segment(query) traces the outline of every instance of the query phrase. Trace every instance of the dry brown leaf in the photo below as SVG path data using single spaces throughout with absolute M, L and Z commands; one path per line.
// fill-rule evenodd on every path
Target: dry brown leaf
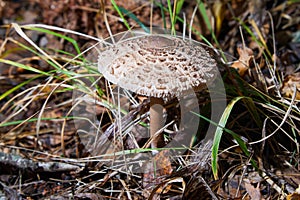
M 241 75 L 239 76 L 243 76 L 249 68 L 251 60 L 253 57 L 253 52 L 250 48 L 241 46 L 238 46 L 237 49 L 239 56 L 240 56 L 238 60 L 233 63 L 231 67 L 232 67 L 238 70 L 238 73 Z
M 300 184 L 299 187 L 295 190 L 296 191 L 292 194 L 287 195 L 286 199 L 289 200 L 299 200 L 300 198 Z
M 147 173 L 144 173 L 143 178 L 144 186 L 148 187 L 159 182 L 159 177 L 167 175 L 170 175 L 172 172 L 172 168 L 168 150 L 161 150 L 154 158 L 155 166 L 154 166 L 150 163 L 151 164 L 145 167 L 148 168 Z
M 294 93 L 294 86 L 296 86 L 297 91 L 296 96 L 296 100 L 300 100 L 300 72 L 299 72 L 287 76 L 284 81 L 281 90 L 282 94 L 286 97 L 292 97 Z
M 176 177 L 172 178 L 165 180 L 154 188 L 151 193 L 148 199 L 153 199 L 159 195 L 157 194 L 165 194 L 171 191 L 172 191 L 172 184 L 175 183 L 181 183 L 182 187 L 182 188 L 179 189 L 180 188 L 176 187 L 178 190 L 176 191 L 179 193 L 180 193 L 185 190 L 186 184 L 183 178 L 181 177 Z M 173 188 L 173 192 L 175 192 L 176 189 Z
M 249 179 L 244 179 L 244 182 L 245 188 L 252 200 L 253 199 L 262 199 L 261 194 L 259 188 L 259 184 L 257 184 L 257 187 L 255 187 L 251 184 Z

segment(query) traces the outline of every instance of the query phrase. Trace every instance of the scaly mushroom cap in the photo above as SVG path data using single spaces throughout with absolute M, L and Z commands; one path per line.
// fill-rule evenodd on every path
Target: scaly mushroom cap
M 203 47 L 189 40 L 184 40 L 175 36 L 165 35 L 146 35 L 127 39 L 119 42 L 114 45 L 105 48 L 100 54 L 98 60 L 98 68 L 105 78 L 111 82 L 131 91 L 141 95 L 166 98 L 178 97 L 185 94 L 192 89 L 200 90 L 206 87 L 209 83 L 213 81 L 217 72 L 216 62 Z

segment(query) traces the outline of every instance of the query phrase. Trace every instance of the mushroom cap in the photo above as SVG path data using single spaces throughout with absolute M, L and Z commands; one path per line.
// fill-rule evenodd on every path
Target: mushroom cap
M 119 42 L 101 50 L 98 59 L 98 69 L 107 80 L 124 88 L 141 95 L 162 98 L 168 98 L 179 97 L 188 93 L 193 89 L 200 90 L 206 88 L 208 84 L 215 79 L 217 72 L 216 62 L 205 49 L 194 41 L 188 40 L 184 40 L 181 38 L 169 35 L 156 34 L 133 37 Z

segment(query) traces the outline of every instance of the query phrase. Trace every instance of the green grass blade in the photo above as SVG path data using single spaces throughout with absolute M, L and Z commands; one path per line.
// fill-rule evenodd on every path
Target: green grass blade
M 173 17 L 173 15 L 176 13 L 173 13 L 172 8 L 171 1 L 169 0 L 167 0 L 168 7 L 168 11 L 170 16 L 171 24 L 171 33 L 174 34 L 176 33 L 175 28 L 175 21 Z
M 196 115 L 202 119 L 203 119 L 208 122 L 216 126 L 217 127 L 223 128 L 223 130 L 233 136 L 233 137 L 237 142 L 243 151 L 247 156 L 250 155 L 250 154 L 245 143 L 240 137 L 238 134 L 231 130 L 224 127 L 219 126 L 216 122 L 214 122 L 207 118 L 203 116 L 193 112 Z
M 165 14 L 164 9 L 164 7 L 162 3 L 162 0 L 160 0 L 160 3 L 156 3 L 156 6 L 157 4 L 160 8 L 163 21 L 163 26 L 165 30 L 167 29 L 166 22 Z
M 34 77 L 21 83 L 14 87 L 6 91 L 2 94 L 0 96 L 0 101 L 2 100 L 15 91 L 19 89 L 25 85 L 38 78 L 42 76 L 43 75 L 38 75 Z
M 19 120 L 6 122 L 2 124 L 0 122 L 0 127 L 4 127 L 8 126 L 17 125 L 24 123 L 24 121 L 29 122 L 35 122 L 39 120 L 40 119 L 36 118 L 30 118 L 32 119 L 23 120 Z M 62 117 L 58 118 L 41 118 L 40 120 L 42 121 L 57 120 L 70 119 L 74 119 L 74 117 Z
M 10 65 L 21 68 L 27 70 L 40 74 L 46 75 L 47 76 L 51 76 L 51 74 L 37 69 L 30 66 L 19 63 L 14 61 L 3 59 L 0 58 L 0 62 Z
M 258 38 L 257 37 L 255 33 L 251 30 L 251 28 L 246 25 L 242 20 L 238 19 L 236 19 L 242 26 L 255 42 L 261 47 L 265 49 L 270 59 L 271 57 L 272 59 L 272 55 L 268 48 L 266 44 Z
M 29 51 L 41 58 L 50 65 L 55 68 L 56 71 L 54 72 L 58 73 L 62 73 L 69 77 L 71 77 L 78 74 L 74 72 L 66 70 L 63 68 L 59 66 L 54 62 L 53 63 L 53 59 L 49 59 L 50 56 L 45 56 L 41 54 L 33 49 L 21 43 L 16 43 L 24 49 Z M 21 64 L 16 62 L 3 59 L 1 59 L 0 62 L 3 62 L 7 64 L 14 65 L 14 66 L 23 68 L 31 71 L 49 76 L 52 74 L 50 73 L 44 72 L 26 65 Z M 58 78 L 57 76 L 56 78 Z
M 120 6 L 119 8 L 122 13 L 124 13 L 124 15 L 126 15 L 131 18 L 138 23 L 143 30 L 147 33 L 151 33 L 150 32 L 149 28 L 144 25 L 134 14 L 123 7 Z
M 124 17 L 121 11 L 119 6 L 118 6 L 114 0 L 111 0 L 111 2 L 113 6 L 118 13 L 121 18 L 123 21 L 123 22 L 129 31 L 131 29 L 127 21 Z
M 236 97 L 228 104 L 222 115 L 217 128 L 215 134 L 213 142 L 212 151 L 212 170 L 215 180 L 219 179 L 218 178 L 218 170 L 217 161 L 219 146 L 224 128 L 225 128 L 226 124 L 231 112 L 233 107 L 237 102 L 246 97 Z
M 179 0 L 177 1 L 176 10 L 176 14 L 177 16 L 180 12 L 182 8 L 183 4 L 185 0 Z
M 27 50 L 41 58 L 46 62 L 53 67 L 58 70 L 61 70 L 61 67 L 57 65 L 49 59 L 44 56 L 33 49 L 21 43 L 18 43 L 18 45 L 22 47 L 22 48 Z
M 203 17 L 205 23 L 208 29 L 209 30 L 214 41 L 218 46 L 220 46 L 215 34 L 214 34 L 210 21 L 206 12 L 206 10 L 205 6 L 203 2 L 198 0 L 198 7 L 202 17 Z
M 175 13 L 172 14 L 175 14 L 174 21 L 174 28 L 176 23 L 177 23 L 177 19 L 179 19 L 179 17 L 178 16 L 182 8 L 183 4 L 185 0 L 178 0 L 176 4 Z
M 219 142 L 214 142 L 214 145 L 218 147 L 216 147 L 216 152 L 218 152 L 218 148 L 220 141 L 222 133 L 222 131 L 224 131 L 228 133 L 235 139 L 239 146 L 245 154 L 246 156 L 250 156 L 250 152 L 249 152 L 246 144 L 241 138 L 238 134 L 229 129 L 225 128 L 225 124 L 226 124 L 229 114 L 228 115 L 228 116 L 224 115 L 225 112 L 224 111 L 222 118 L 221 117 L 220 122 L 223 121 L 223 123 L 221 124 L 216 123 L 205 117 L 197 113 L 192 112 L 192 113 L 210 123 L 219 128 L 220 129 L 215 131 L 217 135 L 217 131 L 219 131 L 219 137 L 216 139 L 219 139 Z M 227 106 L 228 112 L 230 113 L 233 106 L 236 102 L 242 99 L 251 99 L 248 97 L 239 97 L 239 99 L 236 99 L 232 106 L 230 107 Z M 258 169 L 257 163 L 252 159 L 251 158 L 251 163 L 254 168 Z M 214 157 L 216 158 L 213 158 L 217 160 L 217 156 Z M 217 154 L 218 153 L 214 154 L 217 155 Z
M 11 25 L 18 34 L 21 37 L 25 40 L 33 47 L 40 52 L 40 54 L 47 58 L 50 61 L 60 68 L 64 68 L 55 60 L 39 47 L 36 43 L 31 40 L 28 36 L 22 29 L 18 24 L 14 23 L 11 24 Z M 22 45 L 20 44 L 19 44 L 20 46 Z M 24 44 L 23 46 L 25 46 Z
M 75 49 L 78 54 L 82 54 L 81 53 L 80 49 L 76 40 L 67 36 L 64 35 L 47 29 L 35 27 L 29 27 L 31 28 L 27 28 L 31 30 L 40 32 L 52 35 L 63 39 L 69 42 L 73 45 Z

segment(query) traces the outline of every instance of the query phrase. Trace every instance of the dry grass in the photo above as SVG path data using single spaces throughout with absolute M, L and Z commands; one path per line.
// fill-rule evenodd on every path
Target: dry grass
M 101 1 L 97 8 L 76 5 L 81 15 L 87 17 L 85 27 L 93 36 L 72 29 L 42 24 L 22 25 L 15 23 L 1 26 L 7 33 L 1 42 L 0 69 L 1 94 L 0 99 L 0 196 L 29 199 L 51 198 L 128 199 L 165 199 L 169 198 L 192 199 L 200 196 L 204 199 L 225 198 L 244 198 L 249 199 L 278 198 L 297 196 L 296 188 L 300 185 L 299 172 L 299 124 L 300 120 L 299 99 L 299 58 L 295 57 L 289 48 L 293 47 L 297 56 L 296 36 L 285 42 L 279 36 L 280 32 L 286 33 L 294 31 L 297 26 L 293 18 L 297 18 L 297 3 L 290 1 L 280 4 L 253 5 L 253 1 L 222 3 L 218 1 L 213 3 L 205 2 L 192 3 L 180 1 L 174 4 L 168 0 L 162 5 L 158 2 L 151 3 L 142 1 L 139 5 L 115 1 L 107 2 Z M 174 31 L 184 32 L 189 29 L 187 35 L 205 43 L 204 47 L 208 49 L 218 61 L 226 95 L 226 104 L 218 118 L 211 117 L 211 107 L 221 100 L 213 97 L 207 91 L 197 94 L 200 110 L 196 115 L 200 122 L 197 134 L 189 144 L 181 149 L 162 148 L 153 159 L 160 165 L 153 168 L 146 166 L 141 173 L 137 165 L 145 161 L 142 156 L 150 154 L 154 150 L 148 147 L 151 139 L 140 136 L 148 130 L 149 116 L 149 102 L 141 100 L 135 95 L 107 82 L 97 70 L 97 57 L 99 49 L 120 39 L 116 33 L 139 27 L 147 31 L 150 24 Z M 178 101 L 171 101 L 166 107 L 165 139 L 171 141 L 174 134 L 180 134 L 179 119 L 182 111 L 178 111 Z M 48 44 L 44 47 L 40 41 L 35 39 L 35 34 L 48 39 Z M 183 154 L 169 156 L 172 150 L 185 150 Z M 92 28 L 87 25 L 92 16 L 97 20 Z M 209 144 L 204 140 L 205 134 L 214 135 Z M 102 40 L 108 35 L 110 39 Z

